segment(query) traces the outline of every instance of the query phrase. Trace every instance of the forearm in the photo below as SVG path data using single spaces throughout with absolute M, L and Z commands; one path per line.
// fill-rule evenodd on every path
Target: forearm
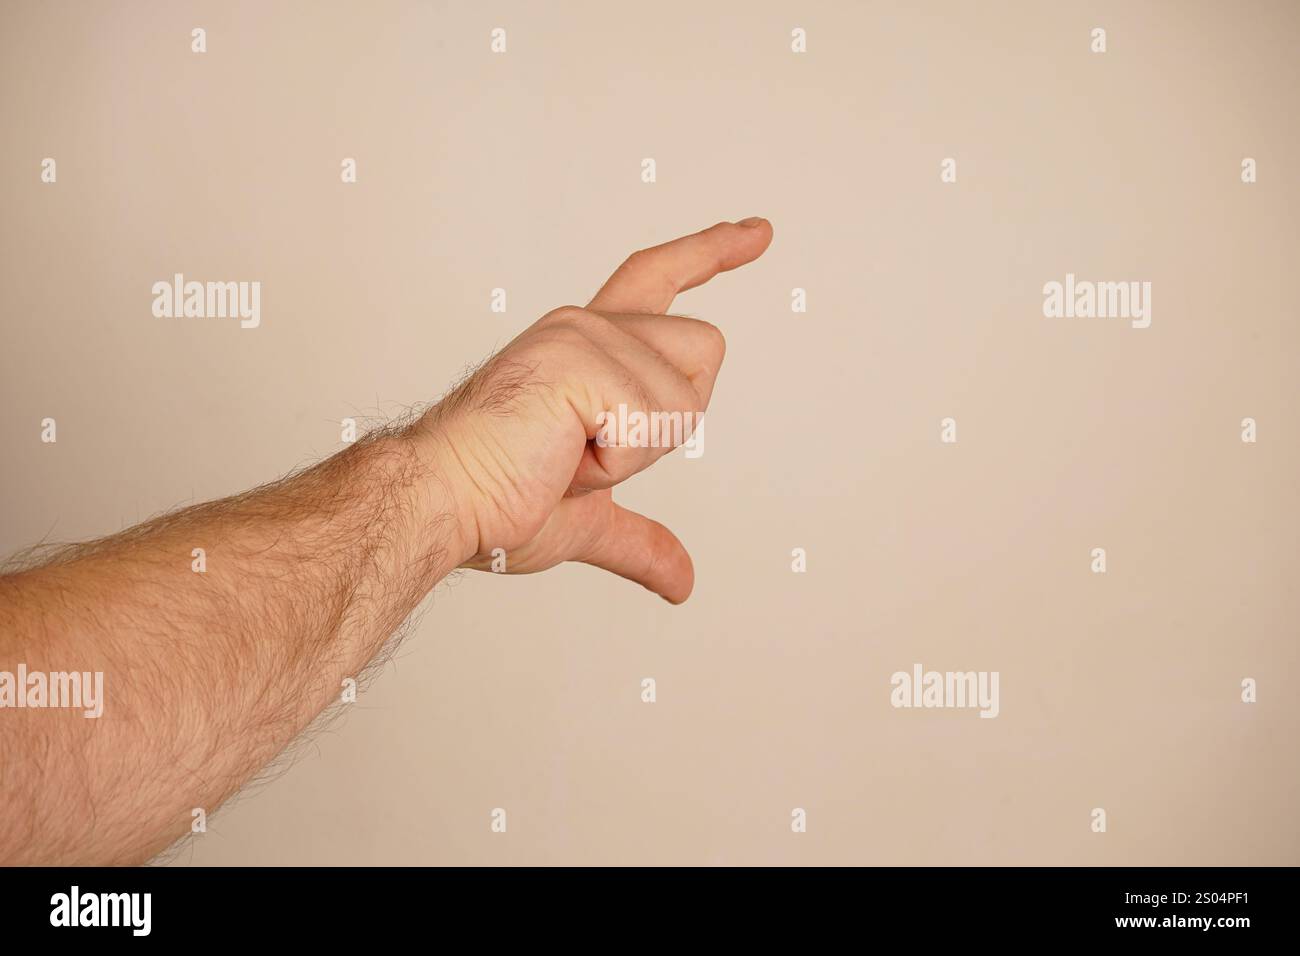
M 356 677 L 438 580 L 468 556 L 451 491 L 441 478 L 428 426 L 358 444 L 300 475 L 247 494 L 187 509 L 109 539 L 71 550 L 47 566 L 0 578 L 0 671 L 104 673 L 103 716 L 87 720 L 79 709 L 0 709 L 0 862 L 132 863 L 146 860 L 189 829 L 193 807 L 210 812 L 278 753 L 339 695 L 344 678 Z M 193 570 L 196 548 L 203 548 L 206 570 Z
M 666 313 L 677 293 L 759 257 L 772 238 L 767 221 L 751 216 L 634 253 L 615 271 L 586 309 L 562 306 L 539 319 L 413 426 L 362 442 L 307 472 L 253 492 L 182 511 L 108 539 L 70 549 L 38 568 L 0 577 L 0 863 L 130 863 L 146 860 L 188 830 L 195 807 L 209 813 L 275 756 L 340 694 L 344 679 L 358 675 L 437 581 L 458 565 L 524 575 L 578 560 L 628 578 L 675 604 L 686 600 L 695 584 L 691 557 L 670 529 L 613 501 L 613 487 L 649 466 L 695 429 L 708 403 L 726 348 L 720 329 L 704 321 Z M 41 704 L 16 709 L 4 694 L 27 701 L 29 688 L 8 680 L 25 666 L 27 674 L 103 675 L 102 715 Z M 615 409 L 644 421 L 678 420 L 675 439 L 665 443 L 634 429 L 611 443 L 600 426 Z

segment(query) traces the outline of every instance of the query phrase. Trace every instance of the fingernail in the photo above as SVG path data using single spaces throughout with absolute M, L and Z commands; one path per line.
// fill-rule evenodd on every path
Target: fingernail
M 749 228 L 752 228 L 757 226 L 764 222 L 763 217 L 748 217 L 737 222 L 738 225 Z

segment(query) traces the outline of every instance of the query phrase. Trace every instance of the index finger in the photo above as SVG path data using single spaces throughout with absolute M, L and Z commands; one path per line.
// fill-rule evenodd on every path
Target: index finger
M 613 274 L 588 305 L 589 309 L 602 312 L 663 314 L 667 312 L 678 293 L 705 283 L 720 272 L 729 271 L 756 259 L 765 251 L 772 239 L 772 228 L 768 221 L 759 217 L 751 217 L 735 223 L 722 222 L 700 232 L 633 253 Z

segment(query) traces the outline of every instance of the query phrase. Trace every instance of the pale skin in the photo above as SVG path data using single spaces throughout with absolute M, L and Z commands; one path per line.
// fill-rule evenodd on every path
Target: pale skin
M 0 709 L 0 864 L 132 864 L 145 862 L 191 830 L 194 807 L 211 814 L 339 698 L 345 679 L 358 676 L 437 582 L 459 567 L 487 569 L 497 548 L 506 552 L 508 573 L 536 573 L 566 561 L 585 562 L 630 579 L 675 604 L 686 600 L 695 584 L 691 558 L 669 529 L 614 502 L 612 488 L 672 450 L 666 447 L 606 447 L 595 441 L 600 414 L 625 404 L 631 411 L 701 413 L 706 409 L 725 353 L 722 333 L 708 322 L 667 314 L 677 294 L 761 256 L 773 237 L 768 222 L 751 217 L 632 254 L 585 307 L 556 308 L 527 329 L 453 393 L 410 425 L 382 430 L 305 472 L 239 496 L 188 508 L 105 539 L 64 549 L 39 566 L 0 576 L 0 671 L 103 671 L 105 700 L 99 720 L 65 709 Z M 203 547 L 207 571 L 195 573 L 191 554 Z

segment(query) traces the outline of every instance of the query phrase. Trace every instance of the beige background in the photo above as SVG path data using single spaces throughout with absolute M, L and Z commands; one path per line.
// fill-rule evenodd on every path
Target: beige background
M 762 261 L 678 299 L 678 308 L 722 325 L 730 343 L 699 461 L 674 456 L 621 489 L 621 500 L 670 524 L 695 555 L 697 591 L 681 609 L 583 565 L 522 579 L 472 574 L 436 590 L 417 632 L 342 723 L 312 740 L 290 772 L 224 810 L 178 863 L 871 863 L 1300 864 L 1297 775 L 1297 254 L 1300 250 L 1300 7 L 1292 3 L 661 3 L 6 3 L 0 16 L 0 285 L 3 289 L 1 550 L 108 533 L 176 505 L 239 491 L 339 448 L 339 419 L 422 402 L 552 306 L 585 301 L 628 251 L 725 219 L 767 215 L 777 238 Z M 889 675 L 917 661 L 932 669 L 1001 671 L 1001 716 L 891 709 Z M 152 318 L 150 285 L 179 271 L 194 279 L 262 281 L 262 326 Z M 1084 279 L 1153 281 L 1154 323 L 1043 318 L 1041 285 L 1069 271 Z M 958 419 L 958 444 L 938 442 L 942 417 Z M 1089 572 L 1091 548 L 1108 549 L 1109 573 Z M 509 833 L 489 832 L 491 808 L 508 809 Z M 488 52 L 494 26 L 508 29 L 508 54 Z M 1240 183 L 1242 157 L 1258 159 L 1259 183 Z M 359 183 L 340 183 L 342 157 L 358 159 Z M 1242 417 L 1258 419 L 1258 444 L 1239 441 Z M 1092 27 L 1107 28 L 1109 52 L 1089 52 Z M 44 416 L 58 419 L 57 445 L 38 440 Z M 956 157 L 960 181 L 941 184 L 939 162 Z M 488 311 L 493 287 L 508 289 L 508 313 Z M 791 548 L 808 549 L 808 573 L 790 572 Z M 807 288 L 809 312 L 791 313 L 791 288 Z M 58 184 L 38 181 L 45 156 L 58 160 Z M 1259 703 L 1239 701 L 1242 678 L 1258 680 Z M 1090 832 L 1091 808 L 1108 810 L 1109 832 Z M 808 833 L 790 832 L 791 808 L 808 810 Z M 657 159 L 658 183 L 640 182 L 641 158 Z M 641 678 L 657 679 L 658 703 L 640 702 Z M 788 48 L 794 26 L 809 31 L 806 55 Z M 189 52 L 195 26 L 207 29 L 208 53 Z

